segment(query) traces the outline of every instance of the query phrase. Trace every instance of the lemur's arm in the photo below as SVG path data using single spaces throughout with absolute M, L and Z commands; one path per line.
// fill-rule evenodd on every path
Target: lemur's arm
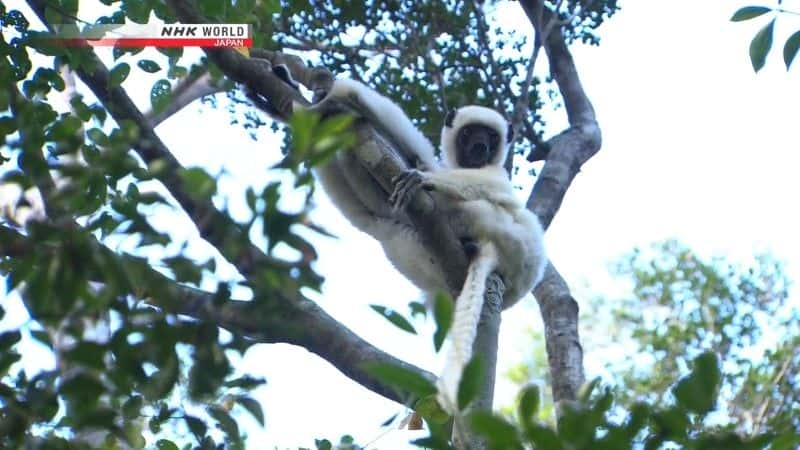
M 389 199 L 395 207 L 402 210 L 419 188 L 434 191 L 457 201 L 486 200 L 492 204 L 509 209 L 522 207 L 521 203 L 513 194 L 510 183 L 502 173 L 497 174 L 490 168 L 483 168 L 479 169 L 446 169 L 436 172 L 422 172 L 415 170 L 408 171 L 400 175 L 393 180 L 395 188 Z
M 378 93 L 361 83 L 351 79 L 336 79 L 328 95 L 313 109 L 324 109 L 327 103 L 333 100 L 343 101 L 357 113 L 365 118 L 401 152 L 411 166 L 433 172 L 439 168 L 439 164 L 435 157 L 434 147 L 430 142 L 413 124 L 404 111 L 388 98 Z

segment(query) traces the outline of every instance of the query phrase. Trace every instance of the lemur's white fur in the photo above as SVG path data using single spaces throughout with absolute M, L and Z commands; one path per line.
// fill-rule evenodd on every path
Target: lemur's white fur
M 442 131 L 442 148 L 447 167 L 435 172 L 421 173 L 422 184 L 447 199 L 447 206 L 456 211 L 457 223 L 451 223 L 461 236 L 470 236 L 475 240 L 478 248 L 477 253 L 470 265 L 465 283 L 457 300 L 454 320 L 449 336 L 449 348 L 445 358 L 445 367 L 438 381 L 440 403 L 452 413 L 457 411 L 456 398 L 463 368 L 470 360 L 480 314 L 482 309 L 487 276 L 497 270 L 505 284 L 504 307 L 509 307 L 529 292 L 541 280 L 547 260 L 543 244 L 543 230 L 538 219 L 514 194 L 512 185 L 503 166 L 508 152 L 508 124 L 500 114 L 490 109 L 477 106 L 469 106 L 457 110 L 451 126 L 445 125 Z M 488 164 L 479 168 L 459 168 L 457 155 L 458 151 L 456 137 L 463 126 L 479 123 L 492 129 L 500 135 L 498 146 Z
M 432 144 L 413 124 L 401 108 L 388 98 L 377 93 L 373 90 L 358 81 L 350 79 L 336 79 L 327 98 L 346 98 L 351 97 L 352 101 L 367 108 L 374 117 L 387 118 L 384 122 L 376 125 L 387 134 L 389 139 L 404 149 L 410 149 L 414 151 L 415 155 L 405 155 L 417 157 L 426 170 L 435 170 L 438 164 L 435 158 L 435 152 Z
M 505 284 L 504 307 L 509 307 L 529 292 L 542 278 L 546 260 L 543 244 L 543 230 L 537 218 L 516 197 L 503 165 L 508 151 L 508 124 L 502 116 L 493 110 L 478 106 L 463 107 L 456 112 L 452 125 L 443 127 L 441 137 L 444 165 L 439 165 L 434 156 L 433 146 L 416 128 L 402 110 L 390 100 L 357 81 L 342 78 L 336 81 L 325 99 L 342 99 L 367 109 L 371 117 L 383 119 L 381 124 L 374 124 L 394 142 L 415 153 L 404 157 L 410 160 L 417 159 L 426 170 L 420 172 L 422 184 L 434 188 L 433 194 L 442 200 L 436 204 L 452 212 L 451 224 L 460 236 L 468 236 L 476 241 L 478 249 L 469 268 L 466 281 L 457 300 L 454 321 L 448 337 L 449 343 L 444 370 L 438 382 L 442 406 L 456 413 L 455 399 L 463 368 L 470 358 L 482 305 L 487 275 L 497 270 Z M 372 236 L 381 243 L 388 258 L 399 271 L 429 296 L 447 287 L 442 271 L 425 247 L 404 212 L 391 208 L 387 193 L 374 181 L 349 152 L 338 152 L 331 160 L 315 169 L 319 181 L 335 205 L 353 225 Z M 487 165 L 480 168 L 462 168 L 458 165 L 456 137 L 463 126 L 480 123 L 500 134 L 499 147 Z
M 355 159 L 350 152 L 337 152 L 332 159 L 314 169 L 318 180 L 337 209 L 358 229 L 370 235 L 380 242 L 388 259 L 398 271 L 430 297 L 438 291 L 447 289 L 444 275 L 433 257 L 421 243 L 419 236 L 405 213 L 393 209 L 387 200 L 388 195 Z M 414 153 L 405 157 L 410 163 L 416 160 L 428 171 L 438 170 L 439 165 L 434 155 L 434 147 L 395 103 L 359 82 L 351 79 L 336 79 L 325 100 L 341 99 L 357 104 L 373 117 L 386 118 L 380 126 L 391 140 Z

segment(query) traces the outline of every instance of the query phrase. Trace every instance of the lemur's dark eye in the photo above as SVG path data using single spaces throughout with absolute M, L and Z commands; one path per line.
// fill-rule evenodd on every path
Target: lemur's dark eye
M 470 133 L 468 127 L 465 127 L 458 133 L 457 138 L 457 142 L 456 143 L 459 148 L 466 146 L 468 142 Z

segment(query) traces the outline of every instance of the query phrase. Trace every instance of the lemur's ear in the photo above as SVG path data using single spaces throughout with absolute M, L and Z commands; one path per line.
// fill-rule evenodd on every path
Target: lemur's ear
M 457 109 L 452 109 L 446 114 L 445 118 L 444 123 L 446 127 L 452 128 L 453 124 L 457 111 Z
M 509 123 L 508 125 L 507 132 L 507 143 L 511 143 L 513 141 L 514 137 L 514 132 L 512 124 Z

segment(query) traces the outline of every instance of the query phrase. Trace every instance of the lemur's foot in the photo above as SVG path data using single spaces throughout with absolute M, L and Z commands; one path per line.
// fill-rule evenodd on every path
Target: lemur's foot
M 284 82 L 299 92 L 299 83 L 292 77 L 291 72 L 288 66 L 284 64 L 280 64 L 273 66 L 272 70 L 274 74 Z
M 423 173 L 415 169 L 413 169 L 402 173 L 392 179 L 392 184 L 394 185 L 394 189 L 388 200 L 395 210 L 401 210 L 405 208 L 420 188 L 427 188 L 426 182 Z

